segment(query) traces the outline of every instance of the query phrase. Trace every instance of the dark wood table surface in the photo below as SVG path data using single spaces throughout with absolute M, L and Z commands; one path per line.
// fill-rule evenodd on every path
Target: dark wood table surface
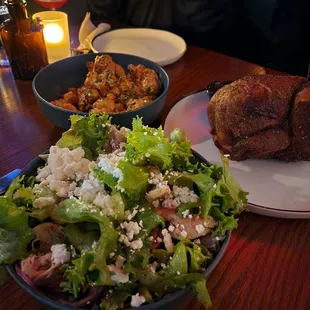
M 305 310 L 310 309 L 310 220 L 293 220 L 272 218 L 246 213 L 240 217 L 238 229 L 234 231 L 228 248 L 223 258 L 207 282 L 207 286 L 212 297 L 213 305 L 212 309 L 249 309 L 253 310 L 270 309 L 296 309 Z M 0 68 L 0 176 L 16 168 L 22 168 L 41 152 L 47 149 L 61 137 L 62 130 L 57 128 L 47 121 L 41 113 L 32 92 L 31 82 L 19 81 L 13 79 L 10 69 Z M 166 67 L 171 81 L 171 85 L 165 110 L 161 117 L 165 115 L 169 106 L 183 95 L 205 87 L 212 81 L 219 80 L 233 80 L 248 74 L 275 73 L 257 65 L 189 45 L 186 54 L 176 63 Z M 43 309 L 34 299 L 26 294 L 12 279 L 0 289 L 0 310 L 16 310 L 21 309 L 34 310 Z M 202 309 L 201 305 L 194 299 L 186 309 Z

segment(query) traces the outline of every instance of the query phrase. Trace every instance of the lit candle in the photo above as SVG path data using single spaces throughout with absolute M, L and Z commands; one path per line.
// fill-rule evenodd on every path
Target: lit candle
M 44 27 L 43 31 L 44 37 L 47 53 L 49 64 L 54 62 L 62 59 L 71 56 L 70 47 L 70 41 L 68 23 L 68 19 L 67 14 L 57 11 L 43 11 L 45 12 L 40 12 L 33 15 L 33 18 L 40 18 Z

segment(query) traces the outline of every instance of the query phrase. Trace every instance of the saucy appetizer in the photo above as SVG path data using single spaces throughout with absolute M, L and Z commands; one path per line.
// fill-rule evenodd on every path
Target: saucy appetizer
M 161 127 L 157 129 L 144 126 L 140 118 L 133 119 L 132 130 L 112 126 L 108 115 L 92 115 L 83 117 L 75 115 L 71 116 L 71 127 L 44 157 L 46 161 L 33 177 L 19 177 L 12 184 L 4 196 L 0 198 L 0 263 L 15 264 L 17 271 L 26 282 L 52 298 L 67 305 L 97 309 L 118 309 L 139 306 L 157 301 L 167 295 L 190 286 L 206 309 L 211 305 L 203 272 L 213 260 L 227 231 L 235 229 L 237 225 L 236 215 L 246 209 L 247 195 L 229 173 L 227 159 L 223 158 L 223 166 L 207 165 L 192 154 L 190 141 L 186 139 L 182 131 L 176 129 L 167 139 Z
M 158 97 L 161 88 L 159 76 L 154 70 L 147 68 L 143 65 L 129 65 L 127 75 L 124 69 L 120 65 L 115 63 L 109 55 L 96 56 L 94 62 L 87 62 L 88 73 L 84 82 L 84 85 L 79 88 L 70 88 L 67 93 L 63 94 L 60 99 L 51 101 L 52 104 L 65 109 L 73 111 L 101 113 L 116 113 L 134 110 L 149 104 Z
M 222 154 L 228 154 L 232 160 L 244 160 L 250 158 L 274 158 L 287 161 L 310 160 L 310 84 L 304 77 L 292 76 L 255 75 L 241 78 L 219 89 L 210 100 L 208 107 L 208 115 L 211 126 L 211 131 L 215 145 L 219 148 Z

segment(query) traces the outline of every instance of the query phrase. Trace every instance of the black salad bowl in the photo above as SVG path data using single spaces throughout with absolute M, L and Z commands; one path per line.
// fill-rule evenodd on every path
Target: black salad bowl
M 49 298 L 26 283 L 17 272 L 14 264 L 12 265 L 7 265 L 6 268 L 8 272 L 15 281 L 21 287 L 30 295 L 38 301 L 45 309 L 56 310 L 77 310 L 83 308 L 76 308 L 65 305 L 55 300 Z M 152 304 L 146 304 L 139 307 L 142 310 L 153 310 L 157 309 L 164 310 L 175 310 L 179 309 L 187 304 L 193 296 L 193 294 L 189 287 L 187 288 L 166 296 L 162 299 Z M 229 243 L 231 233 L 227 232 L 224 239 L 221 241 L 220 246 L 212 262 L 206 269 L 203 274 L 205 278 L 208 278 L 222 258 Z M 22 171 L 21 175 L 32 176 L 36 174 L 38 168 L 44 165 L 45 161 L 41 158 L 37 157 Z M 196 152 L 192 151 L 198 161 L 201 161 L 209 165 L 207 161 Z M 138 309 L 136 308 L 130 308 L 130 310 Z
M 111 56 L 114 62 L 122 66 L 126 72 L 129 64 L 137 65 L 141 64 L 157 72 L 160 78 L 161 86 L 159 96 L 151 103 L 135 110 L 124 112 L 111 114 L 112 118 L 112 123 L 130 128 L 134 117 L 138 116 L 143 118 L 143 123 L 147 125 L 155 121 L 159 116 L 165 104 L 169 88 L 169 77 L 165 70 L 155 63 L 149 60 L 137 56 L 117 53 L 105 53 L 93 54 L 92 53 L 71 57 L 58 61 L 47 66 L 37 73 L 32 84 L 32 88 L 43 115 L 52 123 L 57 126 L 67 130 L 70 126 L 69 116 L 75 114 L 82 115 L 88 115 L 88 113 L 71 111 L 55 106 L 49 102 L 57 99 L 63 94 L 67 92 L 69 88 L 77 88 L 82 86 L 86 77 L 88 71 L 86 65 L 87 61 L 93 61 L 97 55 L 102 55 L 106 54 Z

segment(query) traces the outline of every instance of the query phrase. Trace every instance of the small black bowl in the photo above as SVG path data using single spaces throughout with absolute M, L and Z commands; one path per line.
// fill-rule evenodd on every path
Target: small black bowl
M 69 88 L 82 86 L 86 77 L 88 71 L 86 65 L 87 61 L 93 61 L 97 55 L 102 55 L 106 54 L 111 56 L 114 62 L 122 66 L 126 71 L 129 64 L 137 65 L 141 64 L 153 70 L 158 73 L 161 83 L 161 88 L 159 96 L 151 103 L 143 107 L 131 111 L 112 114 L 112 123 L 130 128 L 132 123 L 132 119 L 138 116 L 143 118 L 143 123 L 147 125 L 155 121 L 159 116 L 165 104 L 169 88 L 169 77 L 165 70 L 155 63 L 149 60 L 137 56 L 124 54 L 112 53 L 101 53 L 97 54 L 88 54 L 70 57 L 56 62 L 47 66 L 37 73 L 32 84 L 33 91 L 38 102 L 41 110 L 45 117 L 53 124 L 66 130 L 70 128 L 69 116 L 74 114 L 83 115 L 88 115 L 88 113 L 71 111 L 55 106 L 49 102 L 57 99 L 63 94 L 67 92 Z
M 81 309 L 86 310 L 86 308 L 77 308 L 65 305 L 49 298 L 26 283 L 17 273 L 14 264 L 6 266 L 7 271 L 19 286 L 24 289 L 27 293 L 33 297 L 43 306 L 47 309 L 54 310 L 76 310 Z M 148 304 L 140 306 L 139 309 L 146 310 L 169 310 L 178 309 L 187 304 L 194 294 L 188 286 L 187 288 L 171 294 L 152 304 Z M 223 257 L 230 240 L 231 233 L 227 232 L 224 240 L 222 241 L 219 249 L 210 265 L 206 269 L 203 274 L 205 278 L 208 278 Z M 34 175 L 37 173 L 37 169 L 45 164 L 45 162 L 42 158 L 38 157 L 31 162 L 26 167 L 20 174 L 29 177 Z M 193 153 L 198 160 L 208 165 L 210 163 L 204 159 L 201 155 L 192 150 Z M 127 308 L 127 310 L 133 310 L 138 308 Z M 49 153 L 47 151 L 43 154 Z

